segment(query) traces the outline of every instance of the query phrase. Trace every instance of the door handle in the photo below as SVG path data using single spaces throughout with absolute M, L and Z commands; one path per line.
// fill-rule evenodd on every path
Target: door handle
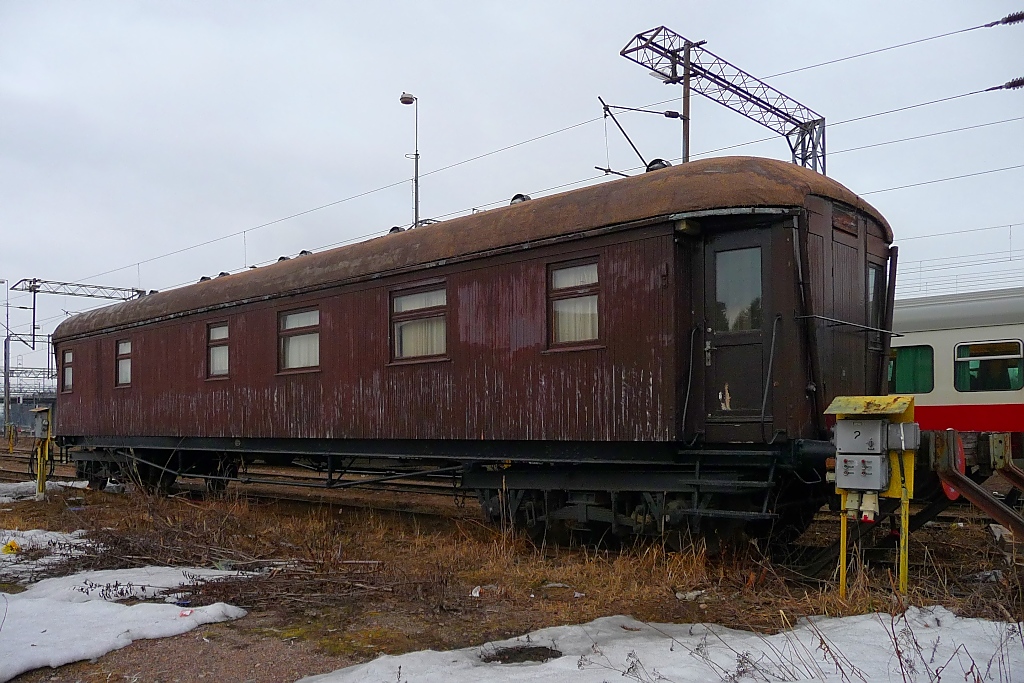
M 714 348 L 710 341 L 705 341 L 704 351 L 705 353 L 705 363 L 706 367 L 711 367 L 711 355 Z

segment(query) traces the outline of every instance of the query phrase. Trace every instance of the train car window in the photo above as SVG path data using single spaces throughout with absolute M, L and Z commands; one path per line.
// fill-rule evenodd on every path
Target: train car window
M 73 351 L 69 350 L 64 350 L 62 357 L 62 391 L 69 392 L 73 389 Z
M 715 331 L 724 332 L 759 330 L 762 325 L 762 302 L 761 251 L 760 247 L 740 249 L 718 252 L 716 256 L 716 290 Z
M 991 391 L 1016 391 L 1024 388 L 1024 353 L 1022 353 L 1022 342 L 1018 340 L 1002 340 L 959 344 L 955 346 L 954 359 L 954 385 L 957 391 L 966 392 Z
M 315 368 L 319 366 L 320 334 L 319 326 L 320 318 L 318 309 L 281 313 L 279 317 L 279 370 L 289 370 Z
M 551 268 L 549 279 L 549 299 L 550 345 L 554 346 L 597 341 L 599 337 L 599 286 L 598 265 L 596 261 L 588 263 Z
M 874 264 L 868 264 L 867 293 L 868 325 L 877 329 L 882 328 L 882 312 L 885 295 L 885 276 L 882 266 Z M 881 332 L 870 332 L 868 337 L 871 347 L 877 349 L 881 348 L 882 343 Z
M 446 288 L 392 295 L 391 319 L 393 337 L 392 360 L 443 356 L 446 352 L 447 302 Z
M 208 358 L 207 371 L 208 377 L 223 377 L 228 375 L 229 369 L 229 329 L 227 323 L 218 323 L 208 326 Z
M 934 352 L 933 347 L 925 345 L 893 348 L 890 353 L 888 372 L 889 393 L 902 394 L 922 394 L 931 392 L 934 388 Z
M 130 385 L 131 381 L 132 359 L 131 360 L 132 344 L 130 340 L 119 340 L 116 343 L 116 382 L 117 386 L 125 386 Z

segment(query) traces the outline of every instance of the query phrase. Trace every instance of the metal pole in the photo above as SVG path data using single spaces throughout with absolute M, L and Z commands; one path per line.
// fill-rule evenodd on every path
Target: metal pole
M 37 289 L 32 290 L 32 320 L 31 343 L 31 350 L 35 351 L 36 337 L 36 313 Z
M 684 49 L 683 94 L 682 112 L 683 126 L 683 147 L 682 162 L 685 163 L 689 161 L 690 151 L 690 82 L 691 72 L 690 61 L 692 42 L 686 41 Z
M 910 517 L 909 496 L 905 475 L 901 471 L 901 519 L 899 553 L 899 590 L 901 594 L 906 595 L 908 591 L 909 551 L 909 521 Z M 897 457 L 902 461 L 905 456 L 905 452 L 899 451 Z
M 847 591 L 847 581 L 848 525 L 846 509 L 846 503 L 847 493 L 844 491 L 841 495 L 840 541 L 839 595 L 840 599 L 845 599 Z
M 11 405 L 10 400 L 10 343 L 11 339 L 9 329 L 4 339 L 4 438 L 9 439 L 9 431 L 11 427 L 10 410 Z
M 11 420 L 10 419 L 10 339 L 9 312 L 10 308 L 9 299 L 9 283 L 5 280 L 0 280 L 4 285 L 6 290 L 5 319 L 4 360 L 4 438 L 9 440 L 11 435 L 9 433 Z
M 418 149 L 418 98 L 414 98 L 414 103 L 414 219 L 413 228 L 418 227 L 420 220 L 419 179 L 419 159 L 420 157 Z
M 400 102 L 404 105 L 414 105 L 414 152 L 413 156 L 414 164 L 414 177 L 413 181 L 414 199 L 414 219 L 411 227 L 415 228 L 419 226 L 420 221 L 419 204 L 419 161 L 418 138 L 418 98 L 410 93 L 403 92 L 400 98 Z M 407 159 L 409 155 L 405 155 Z

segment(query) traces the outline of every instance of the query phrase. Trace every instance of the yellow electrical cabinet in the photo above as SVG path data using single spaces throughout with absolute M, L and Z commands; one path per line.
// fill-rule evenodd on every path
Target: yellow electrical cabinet
M 914 421 L 914 400 L 912 396 L 847 396 L 835 398 L 824 413 L 836 417 L 833 440 L 836 449 L 835 468 L 828 476 L 834 480 L 841 502 L 840 596 L 845 598 L 847 565 L 847 521 L 874 522 L 879 512 L 879 498 L 899 498 L 901 523 L 899 562 L 899 586 L 901 593 L 907 590 L 909 536 L 909 502 L 913 495 L 915 459 L 920 443 L 920 428 Z

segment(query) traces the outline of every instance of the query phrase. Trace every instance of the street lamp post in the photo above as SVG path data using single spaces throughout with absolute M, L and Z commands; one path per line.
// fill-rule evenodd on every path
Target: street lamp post
M 414 152 L 413 156 L 414 164 L 414 177 L 413 181 L 414 201 L 414 219 L 412 227 L 418 227 L 420 222 L 419 213 L 419 162 L 418 141 L 418 98 L 407 92 L 403 92 L 400 97 L 400 102 L 404 105 L 408 105 L 412 104 L 414 107 Z

